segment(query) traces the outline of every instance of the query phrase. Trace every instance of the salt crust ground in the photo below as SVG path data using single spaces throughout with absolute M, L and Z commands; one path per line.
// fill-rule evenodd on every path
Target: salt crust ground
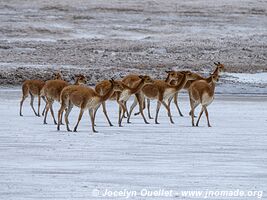
M 100 111 L 97 116 L 97 134 L 92 134 L 88 114 L 84 115 L 77 133 L 68 133 L 63 125 L 62 131 L 58 132 L 50 119 L 48 125 L 42 125 L 42 118 L 35 117 L 29 107 L 29 102 L 25 102 L 24 117 L 18 115 L 20 91 L 12 89 L 6 90 L 1 89 L 0 94 L 0 108 L 1 112 L 0 125 L 0 198 L 8 200 L 25 199 L 93 199 L 91 190 L 96 189 L 101 191 L 105 189 L 118 190 L 126 189 L 133 190 L 139 190 L 143 188 L 174 190 L 231 190 L 235 189 L 248 190 L 263 190 L 266 196 L 267 180 L 267 139 L 266 132 L 267 96 L 246 96 L 218 95 L 209 109 L 212 128 L 208 128 L 204 117 L 199 128 L 191 127 L 190 119 L 186 114 L 189 110 L 187 96 L 182 95 L 180 104 L 185 115 L 183 118 L 178 117 L 173 107 L 175 125 L 170 124 L 163 108 L 160 114 L 160 125 L 155 125 L 152 119 L 150 125 L 145 125 L 139 116 L 133 117 L 132 124 L 126 124 L 121 128 L 116 125 L 117 105 L 112 102 L 108 102 L 108 112 L 115 126 L 109 127 Z M 72 127 L 77 118 L 78 110 L 74 109 L 70 118 Z M 165 199 L 179 199 L 179 196 Z M 247 199 L 242 197 L 235 199 Z M 144 199 L 140 197 L 135 199 Z

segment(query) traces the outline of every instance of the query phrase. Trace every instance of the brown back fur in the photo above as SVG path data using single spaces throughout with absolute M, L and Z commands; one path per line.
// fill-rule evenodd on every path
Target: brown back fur
M 35 96 L 41 95 L 40 94 L 40 93 L 42 89 L 45 84 L 45 82 L 40 80 L 27 80 L 22 84 L 22 88 L 23 96 L 28 96 L 29 92 L 30 93 Z

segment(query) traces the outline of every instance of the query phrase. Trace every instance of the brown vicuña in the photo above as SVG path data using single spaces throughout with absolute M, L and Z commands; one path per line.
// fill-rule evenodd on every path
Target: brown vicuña
M 167 101 L 171 95 L 182 89 L 188 80 L 192 80 L 196 77 L 190 72 L 185 72 L 187 73 L 183 73 L 183 77 L 177 85 L 171 85 L 167 83 L 163 80 L 155 80 L 153 84 L 149 84 L 143 87 L 141 91 L 141 95 L 140 96 L 136 96 L 135 102 L 131 106 L 128 118 L 129 121 L 132 112 L 134 108 L 137 104 L 136 99 L 139 103 L 139 105 L 143 105 L 144 97 L 150 99 L 157 99 L 157 107 L 156 112 L 155 123 L 158 124 L 158 113 L 162 103 L 165 108 L 166 108 L 171 123 L 174 123 L 171 114 L 170 109 L 165 101 Z M 142 109 L 143 108 L 139 109 L 142 110 Z
M 177 81 L 180 77 L 181 79 L 181 75 L 182 75 L 180 72 L 172 71 L 165 71 L 167 74 L 167 78 L 165 79 Z M 147 107 L 148 117 L 149 119 L 153 119 L 151 115 L 150 108 L 150 99 L 147 98 Z M 143 109 L 145 109 L 146 106 L 145 101 L 146 98 L 144 97 L 143 105 Z M 137 115 L 140 114 L 140 111 L 136 113 L 133 115 Z M 128 122 L 129 124 L 129 121 Z
M 175 105 L 180 116 L 184 116 L 183 115 L 179 107 L 178 102 L 178 93 L 177 91 L 169 100 L 168 105 L 169 107 L 172 100 L 172 98 Z M 203 77 L 200 75 L 196 73 L 192 72 L 192 74 L 194 74 L 196 78 L 195 80 L 188 81 L 183 88 L 184 89 L 188 91 L 189 88 L 192 83 L 197 80 L 205 80 L 208 78 Z M 214 62 L 214 63 L 216 66 L 215 70 L 210 74 L 219 75 L 224 71 L 225 71 L 225 69 L 224 65 L 219 62 L 218 63 Z M 167 82 L 172 85 L 178 84 L 176 83 L 178 82 L 167 77 L 166 82 Z M 189 114 L 190 116 L 191 114 L 191 110 Z M 182 72 L 184 71 L 179 71 Z
M 127 90 L 123 91 L 120 95 L 119 101 L 121 101 L 125 106 L 126 108 L 126 104 L 130 97 L 130 96 L 134 94 L 138 96 L 143 87 L 149 84 L 153 84 L 154 83 L 154 79 L 153 81 L 150 76 L 145 76 L 139 75 L 138 77 L 140 80 L 133 82 L 129 84 L 124 78 L 122 81 L 123 83 L 127 85 L 128 83 L 128 87 L 134 88 L 130 90 Z M 121 110 L 120 108 L 119 117 L 119 126 L 121 126 L 122 120 L 124 116 L 126 110 L 125 109 L 121 115 Z M 143 113 L 143 110 L 140 109 L 141 114 L 145 123 L 148 123 Z M 143 107 L 139 104 L 140 108 L 142 108 Z M 127 115 L 129 116 L 129 112 Z M 140 103 L 142 102 L 138 102 Z
M 66 126 L 68 131 L 71 131 L 69 127 L 69 122 L 68 117 L 73 107 L 73 105 L 80 108 L 80 113 L 78 119 L 78 120 L 75 126 L 74 131 L 75 133 L 77 130 L 77 128 L 85 110 L 88 109 L 89 111 L 90 116 L 92 125 L 92 128 L 93 132 L 97 132 L 94 127 L 95 125 L 95 114 L 96 110 L 95 110 L 99 105 L 100 104 L 108 99 L 114 92 L 115 91 L 120 91 L 124 90 L 120 83 L 117 82 L 112 79 L 111 81 L 110 79 L 111 86 L 108 92 L 104 95 L 100 95 L 93 89 L 88 87 L 82 86 L 69 86 L 64 88 L 60 96 L 60 100 L 61 106 L 58 112 L 58 121 L 61 121 L 63 112 L 66 108 L 65 116 L 65 120 Z M 60 130 L 60 123 L 58 123 L 57 129 Z
M 119 126 L 121 126 L 122 120 L 125 112 L 127 112 L 127 108 L 126 107 L 125 102 L 127 102 L 131 95 L 135 94 L 140 91 L 145 84 L 148 84 L 153 82 L 153 80 L 148 76 L 139 76 L 140 80 L 140 81 L 135 84 L 131 85 L 134 87 L 130 87 L 125 84 L 121 81 L 116 81 L 119 83 L 120 83 L 123 88 L 123 90 L 114 92 L 109 99 L 110 100 L 116 100 L 119 105 L 119 113 L 118 122 Z M 97 84 L 95 88 L 95 91 L 101 95 L 103 95 L 108 92 L 108 91 L 111 86 L 111 85 L 110 81 L 106 80 L 104 80 Z M 112 125 L 112 123 L 111 123 L 107 114 L 106 109 L 105 102 L 102 102 L 103 111 L 111 127 Z M 97 107 L 96 110 L 98 109 Z
M 214 98 L 215 84 L 218 81 L 219 77 L 218 73 L 214 73 L 216 74 L 212 74 L 208 79 L 204 80 L 198 80 L 192 83 L 188 89 L 189 93 L 191 110 L 192 126 L 194 126 L 194 112 L 197 105 L 201 104 L 202 106 L 202 108 L 197 121 L 196 126 L 198 126 L 200 119 L 203 113 L 204 110 L 206 115 L 208 125 L 209 127 L 212 125 L 210 125 L 208 113 L 207 106 L 211 104 Z
M 47 102 L 44 119 L 44 124 L 47 124 L 47 116 L 49 109 L 50 111 L 55 125 L 56 123 L 57 125 L 56 119 L 55 121 L 54 113 L 52 105 L 53 105 L 54 101 L 60 101 L 60 95 L 63 88 L 69 85 L 69 83 L 63 80 L 51 80 L 46 82 L 42 90 L 43 95 L 46 97 Z M 78 74 L 80 75 L 75 75 L 75 80 L 76 78 L 74 85 L 86 84 L 87 80 L 85 76 Z
M 36 116 L 40 116 L 40 112 L 41 98 L 46 102 L 46 101 L 45 97 L 41 95 L 41 91 L 43 88 L 45 84 L 45 82 L 41 80 L 27 80 L 23 82 L 22 87 L 22 98 L 20 102 L 20 116 L 24 116 L 22 114 L 23 101 L 24 102 L 26 98 L 30 95 L 31 99 L 30 105 Z M 38 96 L 38 114 L 35 110 L 33 104 L 35 96 Z M 62 79 L 61 74 L 62 73 L 54 73 L 53 75 L 53 79 Z M 44 115 L 45 107 L 42 113 L 42 114 L 43 115 Z
M 112 88 L 112 83 L 108 80 L 104 80 L 100 82 L 95 86 L 95 90 L 99 95 L 103 95 L 110 91 L 111 86 Z M 114 126 L 113 125 L 110 120 L 107 113 L 106 106 L 106 101 L 103 101 L 96 109 L 95 113 L 102 104 L 103 112 L 110 126 Z M 121 104 L 119 100 L 119 97 L 120 91 L 113 91 L 113 93 L 109 98 L 108 100 L 114 101 L 115 99 L 119 105 L 120 106 L 122 106 L 124 110 L 124 105 Z M 120 85 L 121 83 L 122 88 L 125 88 L 125 84 L 124 86 L 121 81 L 117 81 Z
M 123 83 L 127 85 L 127 86 L 132 88 L 137 87 L 138 89 L 133 93 L 131 94 L 135 94 L 135 98 L 140 97 L 140 94 L 141 90 L 145 85 L 154 83 L 154 79 L 153 81 L 149 76 L 145 76 L 139 75 L 131 74 L 126 76 L 122 79 L 122 81 Z M 121 98 L 122 101 L 126 108 L 126 104 L 130 96 L 127 96 L 127 94 L 123 94 Z M 142 108 L 143 106 L 139 104 L 139 111 L 141 114 L 145 123 L 148 124 L 148 123 L 143 113 L 143 109 Z M 123 113 L 120 118 L 120 125 L 124 116 L 124 113 Z M 127 115 L 129 118 L 129 114 L 127 111 Z M 128 119 L 127 122 L 128 123 L 130 123 Z M 140 101 L 137 103 L 141 103 Z

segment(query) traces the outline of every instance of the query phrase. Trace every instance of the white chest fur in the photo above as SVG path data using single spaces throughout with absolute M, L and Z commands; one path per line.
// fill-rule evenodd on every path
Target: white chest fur
M 99 98 L 97 97 L 92 97 L 94 98 L 90 98 L 87 103 L 86 107 L 89 108 L 94 108 L 98 105 L 99 101 Z
M 120 99 L 118 100 L 123 101 L 121 100 L 126 101 L 130 98 L 131 95 L 130 90 L 126 90 L 122 91 L 122 92 L 120 96 Z
M 173 88 L 167 88 L 164 93 L 163 98 L 163 99 L 167 99 L 175 94 L 175 89 Z

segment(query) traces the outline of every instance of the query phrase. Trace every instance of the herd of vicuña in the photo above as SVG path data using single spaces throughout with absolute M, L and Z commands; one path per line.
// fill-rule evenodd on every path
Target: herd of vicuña
M 147 108 L 148 115 L 149 119 L 153 119 L 150 110 L 150 100 L 157 100 L 155 123 L 158 124 L 158 117 L 161 104 L 166 109 L 170 122 L 174 124 L 170 107 L 172 100 L 175 105 L 180 115 L 183 116 L 178 104 L 178 95 L 180 90 L 184 89 L 188 91 L 191 109 L 190 113 L 192 121 L 192 126 L 198 126 L 201 117 L 204 111 L 210 128 L 209 116 L 207 106 L 213 102 L 216 83 L 219 79 L 220 74 L 225 70 L 224 65 L 217 61 L 214 71 L 208 77 L 204 77 L 196 73 L 189 71 L 166 71 L 167 75 L 166 80 L 159 80 L 153 79 L 149 76 L 145 75 L 137 75 L 131 74 L 126 76 L 121 80 L 104 80 L 96 84 L 95 88 L 86 86 L 87 80 L 85 76 L 80 74 L 75 76 L 75 83 L 71 84 L 63 80 L 61 72 L 55 73 L 53 79 L 45 82 L 40 80 L 26 80 L 22 86 L 22 98 L 20 104 L 20 114 L 22 117 L 22 108 L 24 100 L 30 95 L 31 98 L 30 105 L 36 116 L 40 116 L 40 111 L 41 97 L 45 103 L 45 107 L 42 112 L 44 119 L 44 124 L 47 124 L 47 116 L 49 109 L 55 124 L 57 124 L 57 130 L 60 130 L 60 126 L 62 122 L 63 113 L 65 112 L 64 117 L 66 127 L 68 131 L 71 131 L 68 118 L 73 106 L 80 108 L 78 119 L 73 131 L 77 131 L 79 123 L 83 115 L 84 111 L 88 110 L 91 120 L 93 132 L 97 132 L 95 129 L 95 119 L 98 108 L 102 106 L 104 114 L 110 126 L 114 126 L 109 118 L 106 106 L 106 101 L 109 100 L 115 101 L 119 104 L 118 125 L 122 126 L 123 119 L 127 117 L 127 123 L 130 123 L 130 119 L 134 109 L 138 105 L 140 110 L 135 115 L 140 114 L 147 125 L 148 122 L 144 114 L 144 109 Z M 55 100 L 61 104 L 58 114 L 58 119 L 56 120 L 53 109 L 53 104 Z M 196 123 L 194 121 L 195 113 L 195 109 L 200 103 L 202 107 Z M 127 101 L 134 95 L 134 100 L 128 111 L 127 107 Z M 38 99 L 38 110 L 36 111 L 33 105 L 34 99 L 37 95 Z

